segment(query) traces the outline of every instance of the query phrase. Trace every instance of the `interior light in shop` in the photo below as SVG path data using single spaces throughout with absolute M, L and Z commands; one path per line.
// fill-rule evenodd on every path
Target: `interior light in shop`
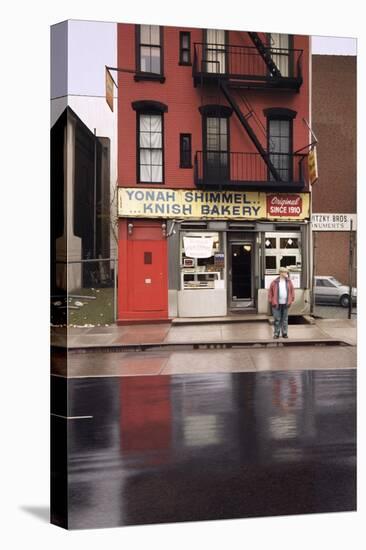
M 244 245 L 244 246 L 243 248 L 248 252 L 252 251 L 251 250 L 251 245 Z
M 288 242 L 289 245 L 292 245 L 293 243 L 293 241 L 290 237 L 287 242 Z
M 234 255 L 235 258 L 237 255 L 238 254 L 234 252 L 233 256 Z
M 269 239 L 268 238 L 265 242 L 266 246 L 270 246 L 270 244 L 271 244 Z

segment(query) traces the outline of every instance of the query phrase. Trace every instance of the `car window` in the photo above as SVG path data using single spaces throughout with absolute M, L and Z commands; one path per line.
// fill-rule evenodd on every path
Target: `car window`
M 332 281 L 328 279 L 323 279 L 323 286 L 326 287 L 334 288 L 337 285 L 334 285 Z
M 342 286 L 342 283 L 341 283 L 336 279 L 334 277 L 330 277 L 329 280 L 336 286 Z
M 322 287 L 323 285 L 323 280 L 321 279 L 317 279 L 315 282 L 315 283 L 317 287 Z

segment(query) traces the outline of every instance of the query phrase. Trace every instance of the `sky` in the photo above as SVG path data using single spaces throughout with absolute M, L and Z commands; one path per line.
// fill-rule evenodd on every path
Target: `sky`
M 320 36 L 312 36 L 312 53 L 315 54 L 338 55 L 357 55 L 357 39 L 353 38 L 336 37 Z

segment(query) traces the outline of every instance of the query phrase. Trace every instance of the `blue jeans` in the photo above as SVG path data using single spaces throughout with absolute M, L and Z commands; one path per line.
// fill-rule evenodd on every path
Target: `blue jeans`
M 272 306 L 272 311 L 274 319 L 274 336 L 280 336 L 280 331 L 282 335 L 287 335 L 288 329 L 288 304 L 280 304 L 278 307 Z

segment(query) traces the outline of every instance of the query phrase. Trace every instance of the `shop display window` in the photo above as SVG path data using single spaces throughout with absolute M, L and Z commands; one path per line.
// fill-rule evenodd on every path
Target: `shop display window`
M 217 232 L 182 232 L 180 242 L 180 258 L 181 290 L 213 289 L 224 288 L 224 277 L 225 259 L 222 235 Z

